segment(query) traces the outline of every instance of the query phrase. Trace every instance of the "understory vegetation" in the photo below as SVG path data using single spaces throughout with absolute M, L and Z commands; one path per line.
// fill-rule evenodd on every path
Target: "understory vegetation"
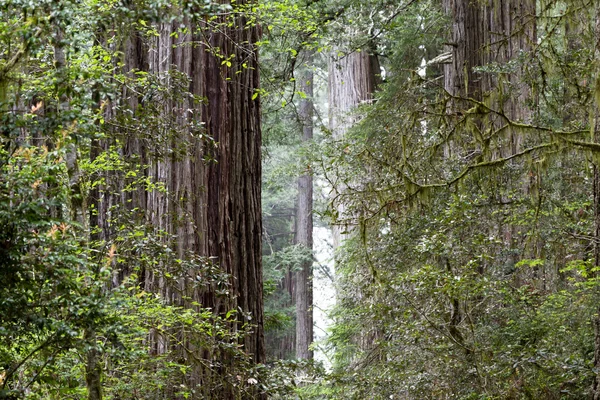
M 202 0 L 0 0 L 0 399 L 600 399 L 600 2 L 596 0 L 367 0 L 206 1 Z M 335 306 L 323 310 L 322 297 L 335 297 Z M 332 257 L 316 254 L 331 246 Z

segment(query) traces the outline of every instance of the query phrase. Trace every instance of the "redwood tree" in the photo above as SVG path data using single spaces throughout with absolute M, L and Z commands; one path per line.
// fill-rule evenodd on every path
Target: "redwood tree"
M 228 329 L 232 334 L 239 332 L 239 343 L 255 364 L 264 362 L 262 273 L 261 256 L 261 140 L 258 56 L 255 44 L 259 39 L 260 29 L 256 22 L 249 22 L 246 12 L 252 1 L 239 1 L 232 5 L 226 1 L 212 9 L 192 4 L 178 4 L 176 9 L 160 9 L 136 26 L 122 45 L 124 54 L 123 73 L 129 80 L 123 91 L 124 100 L 107 109 L 106 118 L 125 139 L 122 152 L 144 168 L 140 171 L 151 185 L 145 190 L 124 191 L 112 201 L 144 215 L 141 222 L 146 224 L 166 249 L 173 249 L 174 255 L 141 270 L 140 280 L 144 290 L 158 294 L 169 304 L 199 311 L 208 309 L 229 321 Z M 182 332 L 153 329 L 149 341 L 151 353 L 158 356 L 174 351 L 191 369 L 187 383 L 200 396 L 211 396 L 217 382 L 226 381 L 225 376 L 232 376 L 235 355 L 203 345 L 203 340 Z M 222 396 L 229 398 L 239 393 L 250 398 L 258 397 L 258 390 L 245 380 L 240 393 L 235 381 L 225 385 Z M 93 224 L 102 227 L 110 226 L 109 213 L 103 212 Z M 117 283 L 133 271 L 129 266 L 121 265 Z M 216 267 L 221 275 L 217 278 L 206 273 L 207 264 Z M 179 388 L 165 388 L 164 396 L 173 397 Z M 96 194 L 99 199 L 109 197 Z
M 191 253 L 213 258 L 222 271 L 230 275 L 230 289 L 225 297 L 219 296 L 215 290 L 190 290 L 183 281 L 178 288 L 149 274 L 145 278 L 146 288 L 160 292 L 167 300 L 185 303 L 185 296 L 219 313 L 239 310 L 238 329 L 246 322 L 254 325 L 253 332 L 244 338 L 244 348 L 259 363 L 264 360 L 262 294 L 260 192 L 261 158 L 260 100 L 255 95 L 259 86 L 256 42 L 259 37 L 259 27 L 249 23 L 242 8 L 250 2 L 236 2 L 233 18 L 229 13 L 220 14 L 209 23 L 189 18 L 158 24 L 159 35 L 150 47 L 149 69 L 168 85 L 181 73 L 188 82 L 191 97 L 178 99 L 163 99 L 165 114 L 175 114 L 175 122 L 187 128 L 177 130 L 175 137 L 169 135 L 169 126 L 157 134 L 164 135 L 165 157 L 150 163 L 148 175 L 165 185 L 166 191 L 156 190 L 149 194 L 146 206 L 149 219 L 155 228 L 163 230 L 175 238 L 177 252 L 181 256 Z M 194 97 L 206 99 L 200 107 L 193 101 Z M 186 27 L 181 33 L 181 24 Z

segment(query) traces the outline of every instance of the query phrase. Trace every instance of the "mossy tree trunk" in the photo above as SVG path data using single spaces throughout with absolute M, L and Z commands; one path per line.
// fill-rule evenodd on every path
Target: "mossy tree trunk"
M 595 18 L 594 22 L 595 44 L 594 54 L 596 73 L 595 101 L 593 122 L 594 135 L 593 139 L 597 144 L 600 140 L 600 96 L 598 92 L 600 89 L 600 1 L 594 1 L 595 9 L 593 15 Z M 595 269 L 600 267 L 600 167 L 597 161 L 593 163 L 593 200 L 594 232 L 593 261 Z M 595 338 L 594 345 L 594 358 L 593 362 L 595 373 L 593 384 L 592 393 L 593 400 L 600 400 L 600 361 L 600 305 L 593 320 Z
M 524 140 L 523 133 L 506 126 L 507 120 L 523 122 L 530 122 L 531 114 L 526 104 L 531 94 L 524 77 L 524 66 L 517 61 L 521 54 L 531 51 L 535 42 L 536 16 L 535 9 L 536 5 L 534 0 L 491 0 L 483 2 L 464 0 L 444 0 L 443 7 L 452 22 L 451 35 L 444 50 L 452 54 L 452 62 L 444 65 L 444 88 L 451 97 L 447 105 L 448 120 L 456 132 L 443 146 L 444 158 L 451 160 L 459 159 L 463 143 L 474 143 L 477 135 L 487 135 L 487 141 L 479 140 L 478 157 L 490 157 L 494 158 L 507 157 L 520 151 Z M 448 307 L 451 311 L 448 318 L 449 331 L 455 342 L 465 345 L 461 331 L 467 307 L 458 298 L 450 298 Z M 518 241 L 516 226 L 498 221 L 496 226 L 484 226 L 493 236 L 497 231 L 503 239 L 505 248 L 518 249 L 525 245 Z M 468 110 L 475 106 L 473 100 L 484 103 L 499 114 L 467 116 Z M 516 60 L 518 67 L 509 73 L 493 73 L 480 69 L 495 64 L 503 66 Z M 529 177 L 519 177 L 513 182 L 506 182 L 518 188 L 523 196 L 528 196 Z M 441 257 L 441 267 L 452 273 L 451 265 L 446 257 Z M 486 268 L 484 263 L 478 267 L 479 273 L 484 273 Z M 483 148 L 494 142 L 494 149 Z M 514 265 L 520 260 L 513 258 L 510 262 Z M 460 265 L 466 260 L 452 260 Z M 511 199 L 503 198 L 501 202 L 508 203 Z M 520 252 L 510 251 L 515 257 Z M 472 124 L 464 123 L 469 117 Z

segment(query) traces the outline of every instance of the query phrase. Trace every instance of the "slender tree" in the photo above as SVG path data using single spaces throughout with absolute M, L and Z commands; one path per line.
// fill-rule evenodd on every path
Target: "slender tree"
M 313 341 L 313 291 L 312 256 L 308 259 L 303 259 L 296 275 L 295 285 L 296 321 L 296 358 L 305 359 L 313 359 L 313 352 L 310 346 Z M 296 222 L 295 243 L 304 247 L 312 253 L 313 243 L 313 182 L 311 168 L 308 164 L 302 174 L 298 179 L 298 199 L 296 213 Z M 302 143 L 306 145 L 312 141 L 313 135 L 313 117 L 314 75 L 311 69 L 312 56 L 309 56 L 306 63 L 308 68 L 300 75 L 300 90 L 306 96 L 301 101 L 299 107 L 299 117 L 302 129 Z

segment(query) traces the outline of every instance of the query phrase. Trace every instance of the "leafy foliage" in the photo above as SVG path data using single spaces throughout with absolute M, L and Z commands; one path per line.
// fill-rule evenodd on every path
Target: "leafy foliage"
M 145 71 L 124 72 L 122 44 L 136 26 L 147 28 L 142 34 L 153 35 L 153 24 L 184 12 L 188 17 L 203 18 L 214 12 L 230 11 L 230 7 L 207 2 L 137 1 L 36 2 L 10 1 L 1 4 L 0 108 L 0 288 L 0 398 L 63 399 L 84 397 L 97 370 L 102 381 L 101 395 L 111 398 L 209 398 L 212 393 L 228 392 L 244 398 L 269 390 L 265 375 L 240 344 L 256 327 L 241 310 L 226 310 L 222 315 L 193 300 L 190 292 L 210 289 L 219 297 L 230 297 L 232 279 L 210 258 L 177 252 L 175 237 L 148 224 L 144 213 L 131 199 L 149 191 L 166 191 L 161 183 L 144 175 L 147 160 L 122 150 L 128 138 L 134 136 L 148 144 L 149 154 L 157 158 L 177 157 L 183 149 L 174 145 L 166 155 L 162 145 L 180 134 L 173 119 L 166 118 L 164 103 L 185 98 L 192 107 L 201 107 L 205 100 L 189 93 L 189 80 L 175 71 L 167 78 Z M 177 293 L 177 303 L 152 291 L 143 284 L 147 276 L 186 290 Z M 185 131 L 200 137 L 207 146 L 215 146 L 200 122 L 192 118 Z M 136 95 L 141 105 L 133 110 L 129 102 Z
M 449 22 L 435 4 L 410 4 L 376 43 L 391 57 L 381 63 L 386 69 L 386 82 L 380 87 L 376 102 L 353 111 L 360 122 L 342 138 L 331 136 L 323 148 L 323 172 L 338 192 L 330 204 L 329 216 L 335 223 L 348 226 L 352 237 L 347 240 L 338 259 L 338 303 L 330 339 L 336 355 L 333 374 L 322 385 L 337 398 L 549 398 L 583 398 L 590 395 L 595 377 L 594 348 L 598 290 L 594 265 L 595 215 L 591 162 L 595 163 L 594 117 L 596 106 L 590 83 L 596 75 L 593 56 L 594 31 L 587 22 L 594 19 L 577 4 L 545 3 L 536 19 L 539 45 L 502 62 L 491 62 L 476 69 L 478 79 L 494 83 L 481 97 L 451 94 L 444 89 L 443 52 L 457 43 L 441 43 Z M 510 114 L 511 102 L 517 102 L 521 114 Z

